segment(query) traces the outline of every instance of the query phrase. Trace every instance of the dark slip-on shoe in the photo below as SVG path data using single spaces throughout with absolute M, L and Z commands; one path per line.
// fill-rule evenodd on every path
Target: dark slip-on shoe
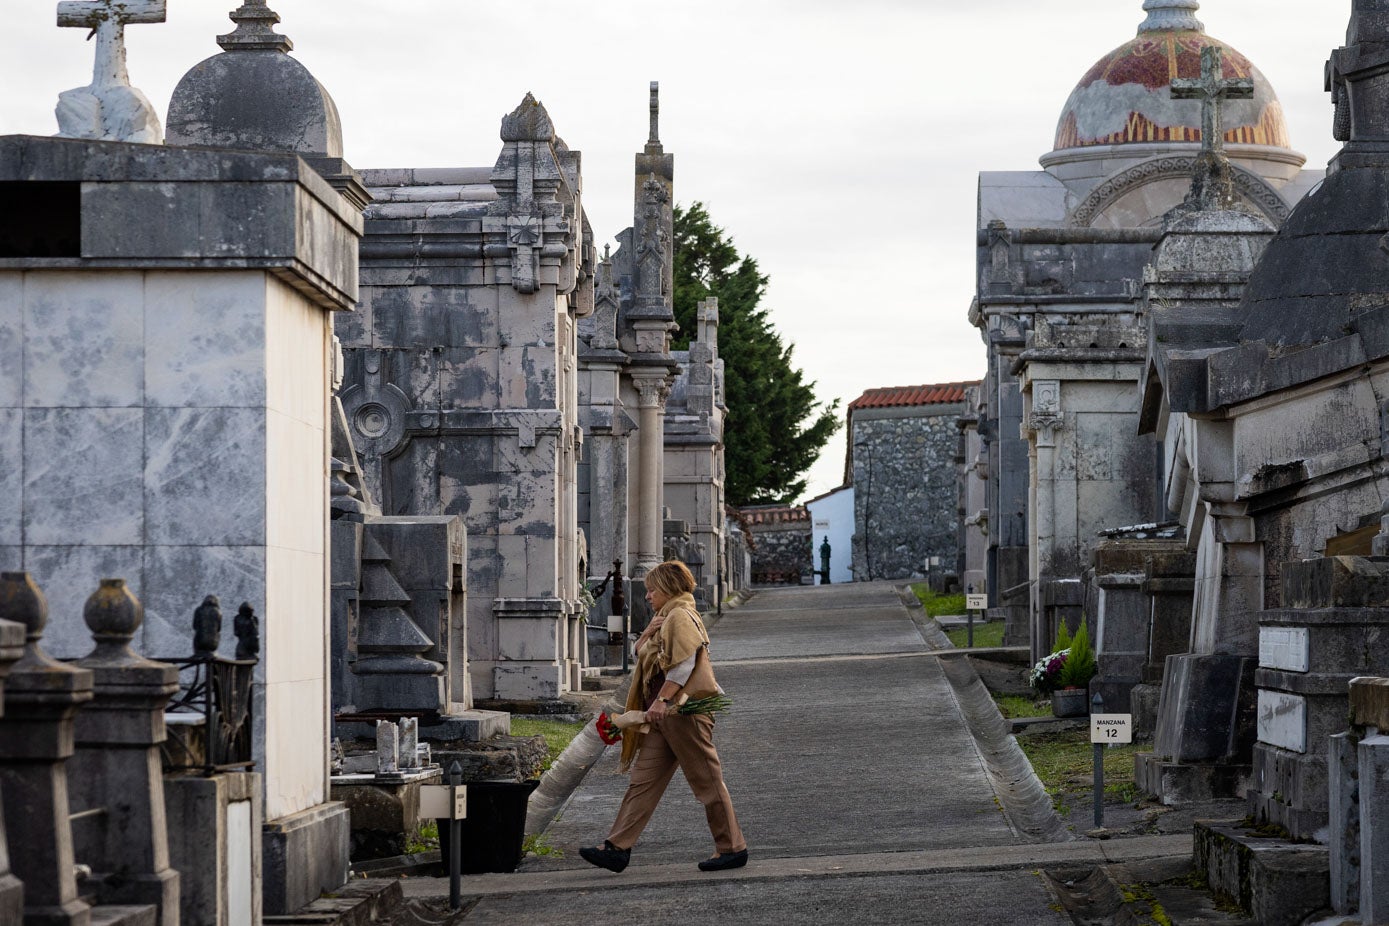
M 586 861 L 596 866 L 619 874 L 628 866 L 630 858 L 630 849 L 619 849 L 605 839 L 603 847 L 581 847 L 580 856 Z
M 703 871 L 718 871 L 734 869 L 745 866 L 748 860 L 748 851 L 745 849 L 740 851 L 723 853 L 718 856 L 702 860 L 698 864 L 699 869 Z

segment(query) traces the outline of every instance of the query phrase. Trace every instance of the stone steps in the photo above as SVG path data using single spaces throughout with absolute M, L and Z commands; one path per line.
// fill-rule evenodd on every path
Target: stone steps
M 350 881 L 331 896 L 323 896 L 292 914 L 263 916 L 262 922 L 266 926 L 383 926 L 394 922 L 404 909 L 404 898 L 399 881 L 392 879 L 361 879 Z
M 1046 874 L 1055 893 L 1068 914 L 1078 926 L 1148 926 L 1164 922 L 1179 926 L 1259 926 L 1257 921 L 1226 911 L 1210 892 L 1192 885 L 1194 869 L 1189 858 L 1185 856 L 1081 869 L 1048 870 Z
M 104 905 L 91 907 L 90 920 L 91 926 L 158 926 L 158 908 L 153 905 Z
M 1324 846 L 1259 836 L 1234 823 L 1197 821 L 1194 834 L 1196 868 L 1204 875 L 1212 890 L 1234 902 L 1265 926 L 1299 926 L 1309 915 L 1330 908 L 1329 849 Z

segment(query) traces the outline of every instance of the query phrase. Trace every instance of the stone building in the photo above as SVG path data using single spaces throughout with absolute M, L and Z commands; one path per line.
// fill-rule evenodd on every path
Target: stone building
M 854 533 L 854 486 L 841 486 L 803 503 L 812 518 L 813 547 L 811 568 L 816 572 L 816 585 L 825 581 L 821 573 L 826 552 L 829 558 L 829 583 L 853 582 L 851 566 L 852 540 Z
M 1139 284 L 1161 233 L 1162 216 L 1185 199 L 1199 151 L 1204 108 L 1194 99 L 1172 98 L 1172 80 L 1195 81 L 1200 75 L 1202 49 L 1223 44 L 1206 35 L 1196 15 L 1197 0 L 1146 0 L 1137 36 L 1100 59 L 1082 78 L 1062 109 L 1053 150 L 1041 158 L 1042 171 L 981 173 L 977 233 L 978 290 L 969 316 L 985 340 L 988 359 L 978 426 L 988 457 L 988 548 L 986 568 L 990 602 L 1018 640 L 1024 626 L 1036 655 L 1048 649 L 1061 619 L 1075 625 L 1083 608 L 1082 572 L 1088 567 L 1099 529 L 1167 519 L 1157 483 L 1161 469 L 1155 443 L 1137 434 L 1138 395 L 1131 385 L 1142 375 L 1147 335 Z M 1321 173 L 1301 170 L 1304 158 L 1290 148 L 1276 93 L 1251 62 L 1224 45 L 1225 75 L 1247 82 L 1245 98 L 1224 101 L 1222 136 L 1228 155 L 1234 208 L 1276 227 Z
M 756 585 L 769 585 L 802 584 L 804 577 L 809 578 L 812 543 L 810 514 L 803 506 L 747 506 L 736 510 L 736 518 L 745 533 L 751 550 L 751 582 Z
M 577 465 L 582 439 L 578 416 L 577 320 L 592 312 L 594 256 L 581 203 L 580 157 L 559 138 L 544 107 L 528 94 L 501 125 L 502 150 L 493 168 L 381 169 L 362 173 L 375 201 L 366 213 L 361 308 L 337 327 L 345 358 L 342 404 L 368 489 L 386 516 L 461 516 L 467 528 L 469 593 L 466 635 L 472 696 L 479 699 L 552 698 L 578 687 L 584 658 L 580 618 Z
M 851 567 L 856 581 L 905 578 L 924 575 L 930 558 L 935 558 L 938 566 L 953 571 L 957 560 L 958 538 L 957 420 L 964 410 L 965 390 L 976 383 L 945 384 L 870 389 L 848 405 L 846 430 L 848 437 L 845 483 L 854 487 L 854 530 Z

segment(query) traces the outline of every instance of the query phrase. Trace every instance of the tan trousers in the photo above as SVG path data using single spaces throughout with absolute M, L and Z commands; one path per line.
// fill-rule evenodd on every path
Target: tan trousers
M 704 805 L 708 824 L 718 853 L 736 852 L 747 848 L 730 797 L 722 777 L 720 761 L 712 739 L 714 720 L 708 716 L 680 716 L 672 714 L 646 733 L 631 771 L 631 780 L 607 840 L 617 847 L 629 850 L 636 842 L 655 810 L 678 765 L 697 799 Z

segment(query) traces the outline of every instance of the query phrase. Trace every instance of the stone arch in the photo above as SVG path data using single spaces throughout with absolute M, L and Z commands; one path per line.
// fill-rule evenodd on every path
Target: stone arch
M 1088 227 L 1107 209 L 1126 195 L 1146 185 L 1161 181 L 1192 177 L 1196 156 L 1182 155 L 1155 158 L 1133 166 L 1105 180 L 1092 190 L 1070 213 L 1069 224 L 1074 227 Z M 1279 227 L 1291 212 L 1290 208 L 1276 190 L 1257 174 L 1245 168 L 1231 164 L 1235 186 L 1241 197 L 1260 211 L 1275 227 Z

